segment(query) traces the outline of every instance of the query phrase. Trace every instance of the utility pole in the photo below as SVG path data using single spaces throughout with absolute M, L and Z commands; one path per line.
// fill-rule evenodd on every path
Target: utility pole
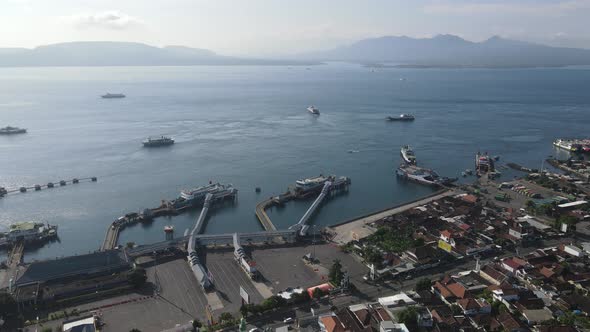
M 313 260 L 317 259 L 316 258 L 315 245 L 316 226 L 315 223 L 313 226 L 312 224 L 313 234 L 312 246 L 313 250 Z

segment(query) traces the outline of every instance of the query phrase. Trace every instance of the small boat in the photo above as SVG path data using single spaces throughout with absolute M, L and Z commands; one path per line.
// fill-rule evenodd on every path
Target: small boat
M 26 129 L 22 128 L 7 126 L 8 127 L 0 128 L 0 135 L 6 135 L 19 134 L 26 133 L 27 131 Z
M 146 147 L 155 147 L 166 146 L 171 145 L 175 143 L 174 139 L 164 136 L 162 136 L 158 138 L 147 138 L 147 139 L 143 141 L 143 146 Z
M 411 114 L 401 114 L 397 117 L 387 116 L 386 119 L 388 121 L 414 121 L 415 119 L 415 117 Z
M 416 159 L 415 155 L 413 151 L 409 145 L 406 145 L 402 147 L 400 151 L 402 157 L 406 163 L 411 164 L 416 164 Z
M 464 170 L 461 174 L 463 177 L 467 177 L 467 174 Z
M 261 188 L 260 187 L 256 187 L 255 190 L 256 193 L 260 193 L 261 192 Z
M 103 98 L 108 99 L 123 98 L 127 97 L 124 94 L 120 93 L 105 93 L 107 94 L 100 96 Z
M 358 150 L 348 150 L 348 153 L 357 153 L 361 151 Z
M 464 173 L 468 175 L 472 175 L 473 173 L 474 172 L 470 169 L 465 169 Z
M 166 225 L 164 228 L 164 232 L 168 233 L 172 233 L 174 231 L 174 227 L 171 225 Z
M 312 105 L 307 108 L 308 112 L 309 112 L 314 115 L 319 115 L 320 113 L 319 109 Z

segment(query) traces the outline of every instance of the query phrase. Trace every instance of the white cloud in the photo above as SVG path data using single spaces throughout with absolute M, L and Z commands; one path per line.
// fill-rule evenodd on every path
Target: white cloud
M 78 27 L 83 28 L 94 27 L 121 30 L 144 24 L 141 20 L 137 18 L 118 11 L 107 11 L 91 14 L 78 14 L 64 17 L 64 20 Z
M 515 1 L 510 1 L 502 2 L 498 1 L 488 2 L 477 2 L 479 3 L 460 1 L 435 1 L 429 4 L 425 5 L 423 9 L 426 13 L 441 14 L 457 14 L 461 15 L 482 14 L 507 14 L 530 15 L 564 15 L 577 10 L 590 9 L 590 0 L 560 0 L 562 1 L 539 3 L 519 3 Z

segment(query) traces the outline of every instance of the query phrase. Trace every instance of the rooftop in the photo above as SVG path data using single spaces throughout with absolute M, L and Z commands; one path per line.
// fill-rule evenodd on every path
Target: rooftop
M 130 264 L 121 252 L 117 250 L 109 250 L 76 256 L 72 256 L 59 259 L 32 263 L 16 282 L 16 286 L 38 282 L 44 282 L 79 275 L 88 275 L 130 268 Z
M 37 223 L 30 221 L 26 221 L 28 222 L 23 222 L 17 223 L 10 225 L 10 231 L 25 231 L 34 229 Z

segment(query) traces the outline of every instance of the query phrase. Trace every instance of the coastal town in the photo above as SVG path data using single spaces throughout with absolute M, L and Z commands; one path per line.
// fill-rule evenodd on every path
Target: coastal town
M 352 182 L 348 177 L 323 175 L 298 181 L 283 194 L 265 200 L 256 207 L 256 214 L 264 230 L 259 232 L 206 235 L 204 221 L 210 209 L 220 209 L 236 200 L 239 191 L 230 185 L 215 183 L 182 192 L 178 199 L 163 202 L 161 206 L 122 216 L 109 225 L 102 249 L 93 253 L 23 264 L 23 247 L 56 238 L 57 227 L 33 223 L 17 224 L 0 237 L 0 243 L 10 248 L 10 256 L 0 269 L 2 321 L 9 329 L 25 331 L 162 331 L 285 331 L 290 330 L 338 332 L 351 331 L 581 331 L 590 328 L 590 302 L 587 296 L 590 289 L 590 207 L 588 203 L 590 166 L 583 159 L 547 160 L 548 167 L 539 170 L 510 164 L 522 174 L 506 181 L 500 175 L 498 158 L 478 153 L 475 158 L 474 181 L 431 181 L 434 170 L 425 175 L 406 175 L 397 179 L 435 188 L 431 195 L 317 230 L 312 221 L 315 210 L 349 188 Z M 129 224 L 151 222 L 157 215 L 173 215 L 200 208 L 201 212 L 191 233 L 175 236 L 172 226 L 166 226 L 167 241 L 148 245 L 118 244 L 118 235 Z M 299 222 L 284 230 L 278 230 L 265 211 L 292 200 L 308 201 L 311 205 Z M 399 168 L 418 167 L 410 146 L 403 146 L 401 153 L 405 164 Z

